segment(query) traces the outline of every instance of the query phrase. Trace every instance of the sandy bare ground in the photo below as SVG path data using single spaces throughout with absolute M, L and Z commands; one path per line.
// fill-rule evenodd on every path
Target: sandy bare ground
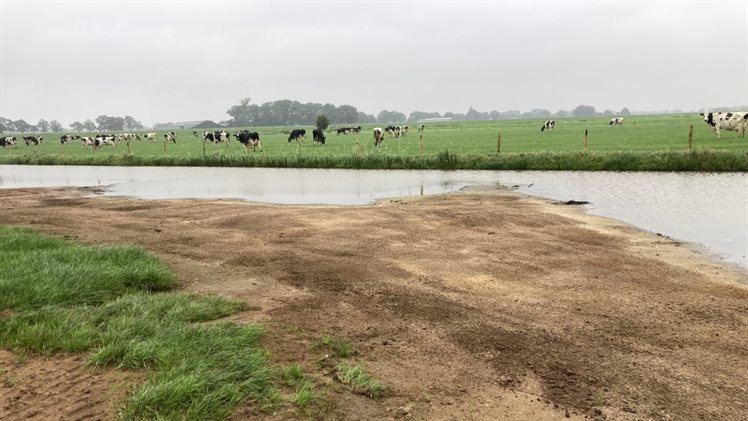
M 617 222 L 584 214 L 580 209 L 493 189 L 479 189 L 440 196 L 390 201 L 363 207 L 302 207 L 261 205 L 230 201 L 171 200 L 149 201 L 120 198 L 85 198 L 79 190 L 0 190 L 0 224 L 29 226 L 46 233 L 62 234 L 85 244 L 141 244 L 171 265 L 187 291 L 237 297 L 258 309 L 233 318 L 240 322 L 259 322 L 267 328 L 265 344 L 279 368 L 297 362 L 317 378 L 320 399 L 314 415 L 332 419 L 501 419 L 532 420 L 577 418 L 748 420 L 748 299 L 747 276 L 711 261 L 672 239 L 637 230 Z M 133 373 L 102 372 L 82 367 L 85 358 L 70 356 L 53 359 L 2 352 L 0 356 L 0 419 L 77 419 L 114 417 L 113 405 L 138 379 Z M 349 341 L 355 351 L 354 361 L 391 387 L 388 397 L 375 401 L 339 388 L 325 369 L 324 349 L 313 346 L 324 334 Z M 297 415 L 292 407 L 264 415 L 248 406 L 239 409 L 234 418 L 284 418 Z

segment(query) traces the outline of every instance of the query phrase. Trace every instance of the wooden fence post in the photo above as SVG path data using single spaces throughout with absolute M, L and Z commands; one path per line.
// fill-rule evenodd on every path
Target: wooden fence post
M 131 152 L 129 139 L 126 143 L 127 150 L 127 154 L 129 157 L 132 153 Z
M 206 140 L 204 139 L 202 144 L 203 154 L 206 155 Z
M 688 142 L 688 151 L 689 153 L 693 151 L 693 125 L 690 125 L 689 127 Z
M 424 148 L 423 138 L 423 134 L 421 134 L 419 138 L 420 149 L 420 153 L 422 156 Z
M 497 141 L 497 154 L 500 154 L 501 150 L 501 135 L 499 131 Z
M 584 146 L 586 152 L 588 149 L 588 131 L 589 130 L 585 129 L 584 142 Z

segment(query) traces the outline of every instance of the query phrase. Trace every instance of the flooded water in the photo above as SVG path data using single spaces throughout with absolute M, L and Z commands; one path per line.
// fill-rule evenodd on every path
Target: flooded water
M 473 185 L 499 184 L 512 187 L 522 193 L 562 201 L 576 200 L 590 202 L 584 206 L 588 212 L 621 220 L 644 229 L 678 239 L 703 245 L 707 252 L 748 270 L 748 173 L 641 173 L 583 172 L 448 171 L 405 171 L 243 168 L 161 167 L 25 166 L 0 165 L 0 188 L 29 187 L 105 186 L 105 196 L 128 196 L 147 199 L 172 198 L 222 198 L 281 204 L 308 204 L 359 205 L 371 203 L 380 199 L 445 193 Z

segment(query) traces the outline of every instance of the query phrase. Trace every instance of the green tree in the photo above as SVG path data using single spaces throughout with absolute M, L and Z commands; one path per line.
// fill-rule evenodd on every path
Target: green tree
M 78 132 L 82 132 L 84 128 L 84 124 L 78 121 L 75 121 L 69 125 L 74 131 Z
M 49 131 L 50 125 L 49 127 L 49 122 L 43 119 L 40 119 L 36 126 L 38 129 L 40 131 L 45 133 Z
M 136 130 L 143 129 L 143 125 L 138 121 L 136 120 L 131 116 L 125 116 L 124 119 L 124 127 L 128 130 Z
M 49 126 L 52 131 L 56 133 L 63 131 L 63 127 L 60 123 L 60 122 L 56 120 L 53 120 L 49 122 Z
M 316 127 L 320 130 L 326 130 L 329 126 L 330 122 L 326 115 L 322 114 L 318 116 L 317 115 L 316 123 Z
M 102 115 L 98 117 L 97 116 L 96 121 L 98 129 L 102 131 L 123 131 L 124 129 L 125 119 L 121 117 L 113 117 Z
M 83 124 L 83 127 L 86 131 L 93 132 L 97 130 L 97 127 L 95 123 L 91 119 L 87 119 Z
M 572 112 L 573 116 L 578 117 L 591 117 L 596 115 L 596 111 L 594 107 L 585 105 L 578 105 Z
M 31 130 L 34 126 L 31 125 L 26 122 L 22 119 L 20 119 L 13 122 L 16 130 L 23 133 L 31 131 Z

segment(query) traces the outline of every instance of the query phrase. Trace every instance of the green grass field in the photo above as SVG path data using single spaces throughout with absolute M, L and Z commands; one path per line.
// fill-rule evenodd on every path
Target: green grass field
M 333 126 L 328 129 L 326 146 L 315 145 L 311 139 L 311 127 L 307 127 L 307 139 L 301 144 L 286 141 L 291 127 L 269 127 L 249 128 L 260 132 L 263 151 L 247 151 L 234 139 L 228 144 L 203 143 L 202 137 L 194 137 L 191 130 L 177 131 L 177 143 L 164 145 L 162 131 L 157 142 L 133 141 L 128 145 L 121 143 L 115 148 L 85 149 L 77 142 L 61 146 L 58 135 L 47 134 L 45 143 L 37 147 L 27 146 L 21 141 L 17 148 L 3 150 L 0 163 L 38 164 L 160 165 L 237 166 L 362 168 L 465 169 L 530 169 L 687 170 L 748 171 L 748 138 L 737 138 L 736 133 L 724 131 L 719 141 L 698 115 L 668 115 L 664 116 L 629 116 L 623 126 L 608 127 L 608 117 L 557 119 L 555 130 L 540 132 L 541 120 L 515 120 L 472 122 L 429 123 L 423 133 L 418 133 L 413 123 L 408 135 L 397 139 L 386 136 L 382 146 L 375 148 L 373 144 L 372 125 L 365 126 L 359 135 L 336 135 Z M 684 154 L 689 150 L 689 125 L 693 125 L 692 150 L 701 154 L 697 159 L 702 164 L 684 163 L 674 167 L 658 168 L 663 160 L 671 162 L 675 158 L 689 160 Z M 610 161 L 620 164 L 625 161 L 644 161 L 616 168 Z M 705 152 L 713 162 L 705 163 Z M 500 155 L 497 139 L 501 133 Z M 720 163 L 726 159 L 732 162 L 727 165 Z M 519 158 L 520 165 L 511 164 Z M 585 149 L 585 130 L 588 135 Z

